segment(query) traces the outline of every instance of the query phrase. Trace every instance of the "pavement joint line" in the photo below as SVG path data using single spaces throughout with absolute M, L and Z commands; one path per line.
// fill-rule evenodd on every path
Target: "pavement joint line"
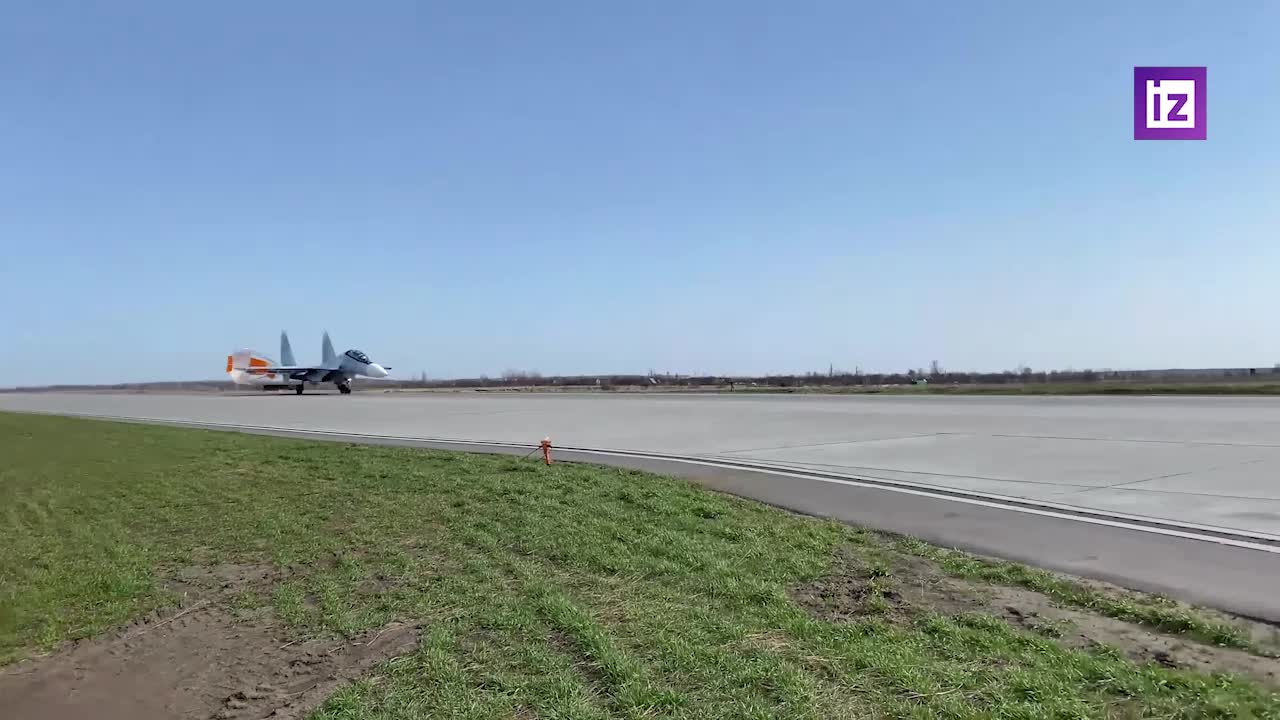
M 915 439 L 942 436 L 953 436 L 957 433 L 916 433 L 909 436 L 877 437 L 860 439 L 839 439 L 829 442 L 816 442 L 800 443 L 800 445 L 779 445 L 771 447 L 745 447 L 738 450 L 720 450 L 717 455 L 736 455 L 742 452 L 772 452 L 776 450 L 802 450 L 807 447 L 825 447 L 839 445 L 862 445 L 869 442 L 892 442 L 901 439 Z
M 1204 473 L 1209 473 L 1245 465 L 1255 464 L 1265 461 L 1262 459 L 1252 459 L 1247 461 L 1215 465 L 1210 467 L 1183 471 L 1105 485 L 1093 486 L 1062 494 L 1067 495 L 1079 493 L 1085 493 L 1097 490 L 1123 489 L 1156 492 L 1168 492 L 1159 490 L 1150 490 L 1126 487 L 1151 482 Z M 1196 495 L 1210 497 L 1229 497 L 1204 493 L 1196 493 Z
M 1055 497 L 1061 497 L 1105 490 L 1115 490 L 1125 493 L 1146 493 L 1156 495 L 1177 495 L 1215 499 L 1238 500 L 1268 503 L 1280 503 L 1280 498 L 1274 497 L 1253 496 L 1207 493 L 1189 491 L 1132 487 L 1119 487 L 1099 486 L 1059 493 Z M 1267 534 L 1241 530 L 1227 529 L 1232 533 L 1244 535 L 1252 534 L 1264 538 L 1277 537 Z M 1188 523 L 1168 518 L 1169 522 L 1180 523 L 1190 526 L 1197 526 L 1193 523 Z M 1065 485 L 1061 487 L 1078 487 Z M 1198 526 L 1210 528 L 1215 526 Z
M 1147 482 L 1163 478 L 1148 478 L 1138 481 L 1127 481 L 1116 486 L 1112 485 L 1087 486 L 1067 483 L 992 477 L 987 476 L 943 473 L 914 470 L 902 470 L 869 466 L 856 466 L 806 461 L 788 465 L 776 464 L 780 467 L 808 470 L 813 467 L 898 473 L 904 475 L 968 479 L 1014 484 L 1036 485 L 1070 489 L 1053 496 L 1062 497 L 1102 490 L 1116 489 L 1126 492 L 1145 493 L 1268 502 L 1280 502 L 1280 497 L 1272 497 L 1198 492 L 1179 490 L 1123 487 L 1134 483 Z M 1280 536 L 1230 528 L 1191 523 L 1170 518 L 1161 518 L 1097 510 L 1085 507 L 1064 504 L 1042 503 L 1047 506 L 1058 506 L 1067 509 L 1143 521 L 1155 519 L 1176 525 L 1201 529 L 1212 532 L 1222 531 L 1231 534 L 1264 538 L 1276 542 L 1280 542 Z M 872 478 L 888 482 L 900 482 L 948 491 L 966 492 L 923 482 L 898 481 L 864 473 L 847 477 Z M 974 491 L 966 491 L 977 494 L 1019 502 L 1039 502 L 1031 499 Z M 1205 470 L 1172 474 L 1176 476 L 1219 469 L 1215 467 Z M 762 459 L 761 464 L 770 462 Z M 724 458 L 731 461 L 735 458 Z
M 1085 493 L 1097 490 L 1128 489 L 1137 490 L 1140 488 L 1127 488 L 1126 486 L 1140 485 L 1144 483 L 1181 477 L 1202 473 L 1212 472 L 1224 469 L 1233 465 L 1220 465 L 1202 469 L 1190 470 L 1127 481 L 1106 485 L 1090 487 L 1062 494 L 1064 495 Z
M 880 472 L 889 472 L 930 477 L 957 478 L 974 479 L 983 481 L 1056 487 L 1089 488 L 1093 487 L 1058 482 L 1003 478 L 968 474 L 946 473 L 933 471 L 905 470 L 872 466 L 844 465 L 807 461 L 791 464 L 777 463 L 764 458 L 746 458 L 761 464 L 773 464 L 780 467 L 797 468 L 806 470 L 812 467 L 827 468 L 837 468 L 860 471 L 865 470 Z M 737 458 L 721 457 L 717 455 L 709 455 L 708 457 L 730 461 L 737 461 Z M 948 489 L 943 486 L 935 486 L 928 483 L 921 482 L 915 484 Z M 1014 498 L 1010 496 L 1003 496 L 1025 502 L 1026 498 Z M 853 477 L 877 477 L 860 474 Z M 992 493 L 992 497 L 1002 497 Z M 980 495 L 987 494 L 974 492 Z
M 1086 508 L 975 492 L 951 490 L 880 478 L 863 478 L 775 465 L 718 460 L 710 457 L 687 456 L 640 451 L 582 448 L 558 446 L 557 451 L 597 457 L 628 457 L 658 460 L 726 469 L 737 469 L 799 479 L 888 491 L 1022 513 L 1200 541 L 1280 555 L 1280 536 L 1186 523 L 1158 518 L 1103 512 Z M 357 438 L 428 444 L 527 450 L 535 444 L 504 441 L 489 441 L 386 435 L 260 425 L 104 415 L 87 413 L 36 412 L 32 414 L 65 415 L 115 421 L 269 433 L 283 435 L 319 436 L 358 442 Z
M 818 473 L 853 480 L 874 481 L 888 485 L 898 485 L 910 488 L 925 488 L 943 495 L 953 495 L 969 496 L 1016 505 L 1027 505 L 1038 508 L 1043 507 L 1088 516 L 1100 516 L 1106 518 L 1118 518 L 1137 523 L 1160 525 L 1234 537 L 1241 537 L 1280 544 L 1280 535 L 1276 535 L 1232 528 L 1191 523 L 1170 518 L 1136 515 L 1114 511 L 1106 511 L 1081 506 L 975 491 L 964 490 L 862 474 L 850 475 L 826 471 L 813 471 L 803 466 L 791 466 L 774 463 L 769 466 L 779 469 Z M 1225 496 L 1177 491 L 1121 488 L 1127 492 L 1141 492 L 1190 495 L 1271 502 L 1280 502 L 1278 498 L 1263 498 L 1247 496 Z M 875 468 L 868 469 L 907 474 L 938 475 L 944 477 L 972 477 L 979 479 L 1075 488 L 1080 486 L 969 476 Z M 1060 494 L 1073 495 L 1074 491 Z M 1088 490 L 1108 489 L 1101 487 Z
M 1276 449 L 1280 449 L 1280 444 L 1264 443 L 1244 443 L 1216 441 L 1141 439 L 1093 437 L 1059 436 L 997 433 L 989 435 L 989 437 L 1012 439 L 1036 439 L 1099 442 L 1181 445 L 1206 446 L 1245 447 Z

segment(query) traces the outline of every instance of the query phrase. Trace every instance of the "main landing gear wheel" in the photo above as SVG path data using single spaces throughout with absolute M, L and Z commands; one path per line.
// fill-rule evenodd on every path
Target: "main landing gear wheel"
M 295 389 L 296 394 L 299 395 L 303 394 L 304 388 L 302 384 L 299 384 Z
M 350 394 L 352 391 L 350 384 L 339 384 L 338 388 L 341 394 Z

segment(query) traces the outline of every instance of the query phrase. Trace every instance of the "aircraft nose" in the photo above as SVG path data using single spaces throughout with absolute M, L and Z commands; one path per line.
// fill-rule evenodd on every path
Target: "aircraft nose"
M 388 376 L 387 370 L 377 363 L 370 363 L 368 367 L 370 376 L 377 378 L 384 378 Z

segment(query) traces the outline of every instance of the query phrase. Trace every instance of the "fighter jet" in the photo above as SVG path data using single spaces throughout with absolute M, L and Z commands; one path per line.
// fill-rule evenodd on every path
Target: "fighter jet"
M 232 380 L 238 384 L 260 385 L 264 389 L 293 388 L 297 394 L 302 395 L 306 383 L 334 383 L 342 394 L 350 394 L 352 379 L 357 376 L 376 378 L 386 378 L 390 369 L 373 362 L 366 354 L 356 349 L 349 349 L 340 356 L 335 353 L 329 334 L 325 331 L 322 342 L 322 362 L 316 366 L 297 365 L 286 332 L 281 332 L 281 363 L 277 364 L 269 358 L 250 350 L 243 350 L 228 356 L 227 368 Z

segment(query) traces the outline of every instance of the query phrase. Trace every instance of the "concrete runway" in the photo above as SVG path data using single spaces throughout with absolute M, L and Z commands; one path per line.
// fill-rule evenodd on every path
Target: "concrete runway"
M 429 438 L 535 443 L 547 435 L 559 446 L 627 450 L 734 459 L 1010 497 L 1256 533 L 1280 536 L 1280 398 L 957 397 L 625 394 L 618 395 L 471 393 L 316 395 L 2 394 L 0 408 L 269 426 Z
M 1280 457 L 1280 398 L 1089 398 L 646 395 L 470 393 L 326 395 L 0 394 L 0 410 L 47 412 L 203 424 L 309 438 L 520 453 L 550 435 L 561 459 L 601 462 L 686 476 L 714 488 L 797 510 L 1170 595 L 1280 623 L 1280 496 L 1275 479 Z M 624 451 L 609 456 L 567 448 Z

